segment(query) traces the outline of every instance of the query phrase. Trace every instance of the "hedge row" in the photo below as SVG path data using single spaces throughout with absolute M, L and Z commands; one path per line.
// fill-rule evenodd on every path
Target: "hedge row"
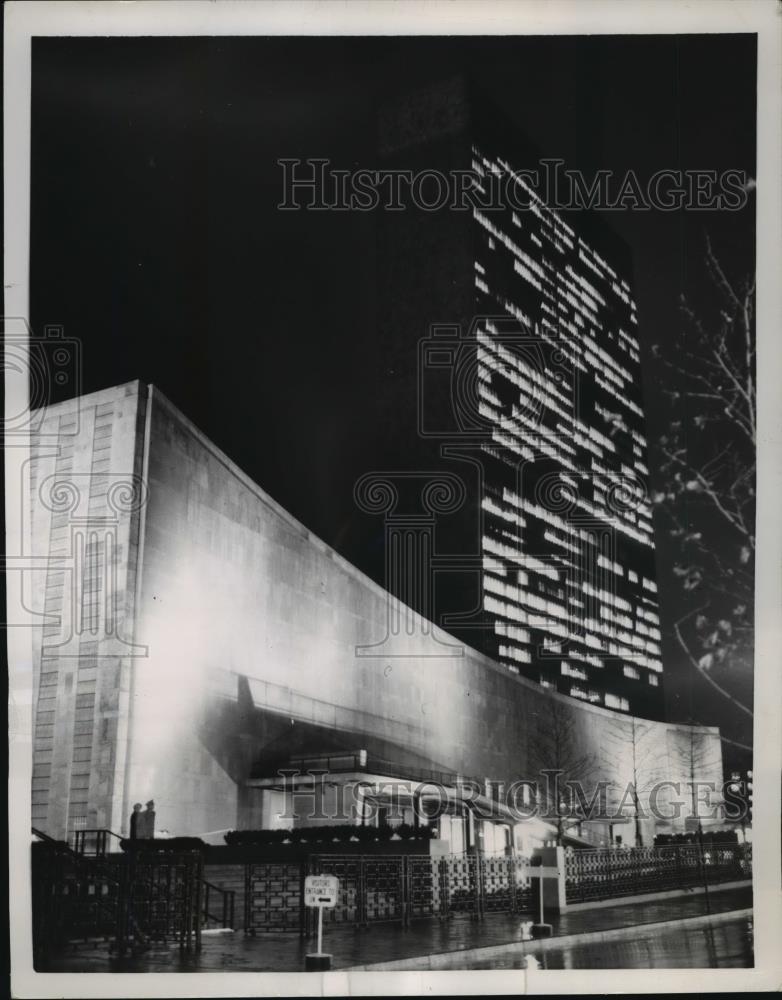
M 433 827 L 415 827 L 406 823 L 395 827 L 389 825 L 373 826 L 359 826 L 352 824 L 336 824 L 284 830 L 246 830 L 230 831 L 223 836 L 227 845 L 237 845 L 262 844 L 267 845 L 289 843 L 348 842 L 352 840 L 360 842 L 383 841 L 391 840 L 395 836 L 404 840 L 416 839 L 425 840 L 431 839 L 436 834 Z
M 120 840 L 120 848 L 126 852 L 183 852 L 195 850 L 204 850 L 207 846 L 206 842 L 197 837 L 180 836 L 182 837 L 144 839 L 145 838 L 133 839 L 126 838 Z
M 676 834 L 658 834 L 654 840 L 655 846 L 688 845 L 700 843 L 696 833 L 689 832 Z M 738 838 L 735 830 L 725 830 L 721 831 L 710 831 L 702 833 L 702 843 L 711 845 L 716 844 L 732 845 L 738 843 Z

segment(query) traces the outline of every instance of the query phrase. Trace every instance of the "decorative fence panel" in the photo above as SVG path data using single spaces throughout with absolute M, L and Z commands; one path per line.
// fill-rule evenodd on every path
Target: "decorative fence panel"
M 487 913 L 512 913 L 533 912 L 533 897 L 527 857 L 478 857 L 471 855 L 432 857 L 425 855 L 312 855 L 308 862 L 286 863 L 281 862 L 253 863 L 246 866 L 245 899 L 245 930 L 250 933 L 278 930 L 296 930 L 311 934 L 316 922 L 316 911 L 303 909 L 303 883 L 307 874 L 335 875 L 339 880 L 339 899 L 334 908 L 324 910 L 324 921 L 333 924 L 350 924 L 360 927 L 391 921 L 403 923 L 426 918 L 446 918 L 464 915 L 477 919 Z
M 244 923 L 245 932 L 250 933 L 285 930 L 300 930 L 303 911 L 303 886 L 306 869 L 306 862 L 260 862 L 247 864 L 245 868 Z
M 461 856 L 450 856 L 444 860 L 445 873 L 444 884 L 446 888 L 447 914 L 466 914 L 476 917 L 480 915 L 480 873 L 476 857 L 471 854 Z
M 364 859 L 363 870 L 363 883 L 364 923 L 383 921 L 402 921 L 406 918 L 405 903 L 405 857 L 399 856 L 372 857 Z
M 566 897 L 568 904 L 691 887 L 716 885 L 722 882 L 751 878 L 752 855 L 750 845 L 670 845 L 672 846 L 574 851 L 566 853 Z
M 528 874 L 529 861 L 526 857 L 502 858 L 489 858 L 480 859 L 483 907 L 486 912 L 519 912 L 532 910 L 534 898 L 532 880 Z
M 408 919 L 420 919 L 444 916 L 445 911 L 445 902 L 447 898 L 447 880 L 444 885 L 442 860 L 437 857 L 409 855 L 407 859 L 407 876 L 406 895 L 408 911 Z
M 362 923 L 363 870 L 362 865 L 363 858 L 359 856 L 322 855 L 311 857 L 308 872 L 313 874 L 334 875 L 339 879 L 339 897 L 337 905 L 333 909 L 324 911 L 324 920 L 333 923 Z
M 324 921 L 334 923 L 352 923 L 365 926 L 371 923 L 389 921 L 404 921 L 406 914 L 405 857 L 398 855 L 351 856 L 328 855 L 317 855 L 310 858 L 310 871 L 314 874 L 336 875 L 340 884 L 340 899 L 337 906 L 324 912 Z
M 117 939 L 120 952 L 127 943 L 133 946 L 146 945 L 151 941 L 162 942 L 175 941 L 184 949 L 199 948 L 202 922 L 202 856 L 197 852 L 174 854 L 139 853 L 135 856 L 131 855 L 120 869 L 123 882 L 121 887 Z

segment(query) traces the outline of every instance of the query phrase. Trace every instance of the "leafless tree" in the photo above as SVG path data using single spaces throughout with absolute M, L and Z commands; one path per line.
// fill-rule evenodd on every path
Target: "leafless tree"
M 529 759 L 538 787 L 538 808 L 542 818 L 553 821 L 556 827 L 556 842 L 562 846 L 567 831 L 577 825 L 582 819 L 578 805 L 579 799 L 574 790 L 589 784 L 595 773 L 595 757 L 582 751 L 583 742 L 575 731 L 575 712 L 566 702 L 552 697 L 544 699 L 534 716 L 535 722 L 529 735 Z
M 692 817 L 696 820 L 696 832 L 700 840 L 702 833 L 702 825 L 698 798 L 699 784 L 704 779 L 704 775 L 721 775 L 721 756 L 715 749 L 715 745 L 712 739 L 700 729 L 696 721 L 691 718 L 688 722 L 688 731 L 686 740 L 679 746 L 679 764 L 681 773 L 685 774 L 690 788 Z
M 634 717 L 620 717 L 608 725 L 603 744 L 606 770 L 610 773 L 619 773 L 620 777 L 611 782 L 613 793 L 619 793 L 619 802 L 614 805 L 625 807 L 629 795 L 634 823 L 634 835 L 635 847 L 643 846 L 642 821 L 646 814 L 643 803 L 654 785 L 661 777 L 659 750 L 652 725 Z
M 755 536 L 754 518 L 755 508 L 756 391 L 754 318 L 755 282 L 751 277 L 737 283 L 729 279 L 706 238 L 706 267 L 715 296 L 711 313 L 700 315 L 684 297 L 680 303 L 685 324 L 685 344 L 681 351 L 664 356 L 656 344 L 653 350 L 671 375 L 672 420 L 669 431 L 657 443 L 662 488 L 655 491 L 652 498 L 672 537 L 680 544 L 681 557 L 673 569 L 692 605 L 674 624 L 675 637 L 694 669 L 738 710 L 752 717 L 752 709 L 731 690 L 736 663 L 752 657 L 752 624 Z
M 721 755 L 715 750 L 713 741 L 699 728 L 696 720 L 688 719 L 689 728 L 687 738 L 679 747 L 679 763 L 681 772 L 687 775 L 691 799 L 690 805 L 692 817 L 695 821 L 695 843 L 698 849 L 699 864 L 705 893 L 707 912 L 711 912 L 708 894 L 708 883 L 703 835 L 703 827 L 700 808 L 702 804 L 699 793 L 700 785 L 704 775 L 719 774 L 721 769 Z

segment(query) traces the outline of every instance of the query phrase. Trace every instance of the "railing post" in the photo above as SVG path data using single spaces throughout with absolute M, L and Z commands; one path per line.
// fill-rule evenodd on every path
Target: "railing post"
M 366 859 L 363 855 L 358 858 L 358 869 L 357 873 L 358 891 L 358 914 L 357 912 L 359 926 L 366 929 L 368 925 L 366 914 L 367 912 L 367 902 Z
M 120 867 L 117 895 L 116 949 L 120 955 L 124 954 L 126 949 L 130 901 L 130 888 L 131 880 L 129 874 L 129 870 L 131 863 L 131 856 L 127 855 Z
M 410 879 L 411 879 L 410 864 L 410 857 L 404 854 L 401 859 L 402 869 L 402 915 L 403 927 L 408 928 L 410 921 L 410 916 L 409 912 L 411 892 Z
M 482 920 L 484 915 L 484 880 L 483 876 L 484 858 L 477 854 L 474 857 L 474 882 L 476 897 L 476 911 L 475 915 L 477 919 Z
M 299 864 L 300 876 L 299 916 L 299 933 L 301 938 L 305 938 L 308 932 L 307 919 L 307 911 L 304 902 L 304 891 L 305 881 L 309 866 L 309 858 L 301 859 Z
M 194 877 L 195 879 L 195 891 L 196 895 L 194 911 L 195 925 L 196 951 L 201 951 L 202 945 L 202 928 L 200 916 L 201 910 L 201 896 L 203 880 L 203 857 L 199 850 L 196 856 Z
M 195 889 L 193 882 L 191 866 L 185 858 L 183 877 L 183 913 L 179 920 L 180 934 L 180 947 L 190 951 L 191 942 L 193 898 Z M 167 901 L 171 899 L 170 881 L 172 873 L 171 866 L 166 869 L 167 883 L 165 897 Z M 154 877 L 157 873 L 153 868 L 153 885 L 156 889 L 160 883 Z M 167 925 L 170 918 L 170 911 L 167 905 Z M 154 889 L 150 898 L 154 899 Z
M 703 878 L 705 890 L 708 891 L 709 879 L 709 868 L 711 867 L 707 862 L 706 857 L 707 851 L 707 847 L 701 839 L 699 846 L 699 851 L 703 872 Z M 708 850 L 709 857 L 713 860 L 714 852 L 713 843 Z
M 440 880 L 441 896 L 441 917 L 447 919 L 450 915 L 450 879 L 448 858 L 444 856 L 439 860 L 438 867 L 438 876 Z
M 564 881 L 564 887 L 566 903 L 571 901 L 568 895 L 570 882 L 569 884 L 568 876 L 577 865 L 577 852 L 571 852 L 571 855 L 565 854 L 564 869 L 563 875 Z M 576 877 L 575 882 L 576 889 L 578 889 L 579 883 L 580 880 Z
M 244 933 L 252 932 L 250 926 L 251 893 L 252 879 L 251 872 L 252 866 L 252 862 L 246 862 L 244 872 L 244 890 L 243 915 Z

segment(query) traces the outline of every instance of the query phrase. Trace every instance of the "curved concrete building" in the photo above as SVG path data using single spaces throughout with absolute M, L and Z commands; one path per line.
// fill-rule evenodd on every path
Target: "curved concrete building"
M 30 465 L 30 533 L 33 553 L 45 568 L 33 574 L 33 604 L 44 625 L 36 631 L 33 670 L 34 737 L 33 826 L 61 838 L 80 828 L 107 828 L 126 834 L 133 803 L 155 799 L 158 830 L 217 839 L 225 829 L 289 824 L 294 794 L 278 772 L 326 770 L 322 806 L 341 791 L 362 788 L 383 809 L 379 782 L 411 792 L 428 785 L 471 788 L 465 831 L 458 809 L 449 839 L 485 836 L 494 850 L 510 846 L 494 829 L 523 843 L 525 826 L 501 803 L 509 786 L 556 767 L 591 791 L 604 782 L 609 800 L 631 802 L 625 818 L 570 826 L 574 842 L 634 841 L 631 782 L 639 793 L 641 838 L 648 843 L 656 829 L 685 830 L 693 799 L 691 779 L 720 787 L 722 772 L 719 732 L 635 718 L 551 692 L 459 642 L 398 602 L 279 507 L 154 387 L 133 382 L 50 407 L 41 413 Z M 564 733 L 570 764 L 546 749 L 553 729 Z M 299 810 L 296 822 L 335 821 L 327 808 L 313 816 Z M 491 803 L 498 803 L 492 823 L 475 822 Z M 301 800 L 311 800 L 305 784 L 297 784 Z M 551 823 L 538 827 L 539 836 L 551 835 Z

